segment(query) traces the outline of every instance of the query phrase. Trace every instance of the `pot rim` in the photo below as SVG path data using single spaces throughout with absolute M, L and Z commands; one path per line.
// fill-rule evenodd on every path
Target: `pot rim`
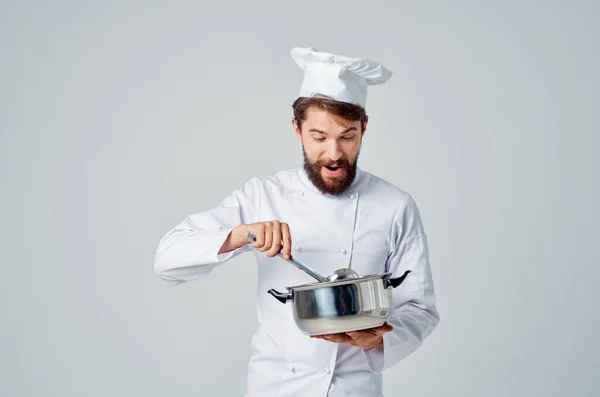
M 321 282 L 317 281 L 309 283 L 288 287 L 286 287 L 288 291 L 300 291 L 311 290 L 350 284 L 355 284 L 379 279 L 383 279 L 391 276 L 392 272 L 387 272 L 382 274 L 371 274 L 356 278 L 350 278 L 338 280 Z

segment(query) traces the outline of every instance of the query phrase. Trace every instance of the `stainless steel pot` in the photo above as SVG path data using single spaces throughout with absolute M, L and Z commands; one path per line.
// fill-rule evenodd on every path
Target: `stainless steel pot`
M 394 305 L 392 289 L 400 286 L 411 271 L 407 269 L 402 276 L 393 278 L 389 272 L 379 275 L 369 275 L 361 277 L 352 269 L 338 269 L 330 276 L 325 278 L 297 260 L 288 259 L 288 261 L 317 280 L 318 282 L 287 287 L 287 292 L 280 292 L 272 288 L 268 292 L 282 303 L 291 305 L 295 323 L 302 332 L 311 336 L 360 330 L 382 326 L 392 315 Z M 248 234 L 248 239 L 254 242 L 254 236 Z M 280 252 L 279 256 L 283 258 Z
M 392 289 L 399 286 L 410 272 L 408 269 L 401 277 L 391 278 L 391 273 L 330 281 L 312 283 L 290 287 L 286 287 L 288 291 L 283 293 L 271 288 L 268 292 L 283 303 L 291 303 L 295 323 L 302 332 L 309 335 L 321 335 L 366 329 L 381 326 L 389 319 L 393 311 L 393 304 Z

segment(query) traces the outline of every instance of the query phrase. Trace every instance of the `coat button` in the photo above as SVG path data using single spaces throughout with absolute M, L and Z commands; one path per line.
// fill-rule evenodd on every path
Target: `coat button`
M 304 192 L 300 192 L 302 191 L 298 192 L 297 191 L 298 196 L 302 197 L 303 195 L 304 197 Z
M 352 193 L 349 197 L 351 198 L 349 199 L 354 199 L 355 197 L 354 193 L 353 195 Z
M 345 255 L 347 253 L 346 249 L 343 249 L 343 247 L 340 251 L 341 253 Z
M 325 368 L 324 371 L 328 374 L 332 373 L 330 372 L 332 371 L 328 368 Z
M 293 373 L 294 371 L 295 373 L 295 368 L 292 366 L 290 366 L 289 369 L 289 371 Z

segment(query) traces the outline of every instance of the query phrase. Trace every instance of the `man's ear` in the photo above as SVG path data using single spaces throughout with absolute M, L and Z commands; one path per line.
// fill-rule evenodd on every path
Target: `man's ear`
M 368 115 L 366 116 L 365 117 L 365 121 L 363 127 L 363 131 L 361 132 L 361 136 L 364 136 L 364 134 L 367 128 L 367 126 L 369 119 Z
M 300 141 L 301 139 L 301 132 L 299 127 L 298 122 L 295 118 L 292 118 L 292 124 L 294 132 L 296 136 Z

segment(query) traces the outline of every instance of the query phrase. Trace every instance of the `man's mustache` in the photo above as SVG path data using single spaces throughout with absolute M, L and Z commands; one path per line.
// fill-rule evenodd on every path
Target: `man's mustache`
M 348 168 L 350 164 L 346 161 L 342 161 L 340 162 L 335 162 L 331 163 L 319 162 L 316 163 L 317 166 L 338 167 Z

